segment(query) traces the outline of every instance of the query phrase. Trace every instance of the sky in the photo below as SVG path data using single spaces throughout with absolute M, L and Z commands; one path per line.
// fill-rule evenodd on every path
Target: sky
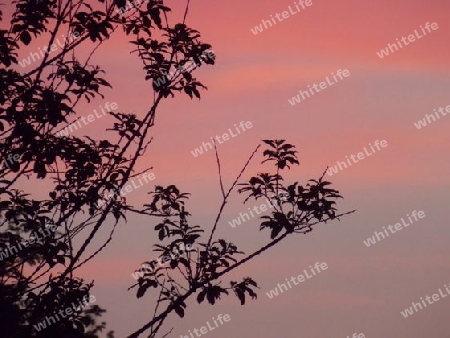
M 320 177 L 326 168 L 385 139 L 387 146 L 327 177 L 345 198 L 338 205 L 340 211 L 357 210 L 354 214 L 326 224 L 319 224 L 312 233 L 292 237 L 233 272 L 234 279 L 250 276 L 259 284 L 258 298 L 242 306 L 234 296 L 225 297 L 215 306 L 189 301 L 185 319 L 172 314 L 162 332 L 173 330 L 169 337 L 182 337 L 222 314 L 228 314 L 232 320 L 206 334 L 211 338 L 240 337 L 319 337 L 350 337 L 355 333 L 370 337 L 447 338 L 450 298 L 443 298 L 406 318 L 400 313 L 412 305 L 450 283 L 448 208 L 450 181 L 449 140 L 450 117 L 444 116 L 419 128 L 414 124 L 436 109 L 450 105 L 449 25 L 450 2 L 443 0 L 318 1 L 257 34 L 251 32 L 264 21 L 295 6 L 294 1 L 240 1 L 192 0 L 187 21 L 188 25 L 200 31 L 205 42 L 210 43 L 217 56 L 216 65 L 200 68 L 196 75 L 208 88 L 197 101 L 183 96 L 163 102 L 157 114 L 152 145 L 139 164 L 142 168 L 152 166 L 156 178 L 151 184 L 163 185 L 174 184 L 191 195 L 188 205 L 192 221 L 210 230 L 221 202 L 215 155 L 211 150 L 194 158 L 191 151 L 242 121 L 250 121 L 253 127 L 218 146 L 225 186 L 229 187 L 252 151 L 264 139 L 285 139 L 298 147 L 300 163 L 286 174 L 287 180 L 301 182 Z M 119 227 L 113 241 L 105 251 L 78 273 L 88 280 L 95 280 L 94 294 L 98 303 L 108 311 L 104 318 L 118 337 L 124 337 L 151 319 L 154 299 L 150 294 L 140 299 L 128 288 L 134 281 L 130 274 L 143 262 L 155 257 L 151 249 L 158 239 L 153 229 L 159 220 L 130 216 L 128 222 Z M 120 111 L 144 114 L 153 98 L 138 58 L 129 52 L 133 49 L 126 37 L 119 32 L 98 50 L 93 59 L 105 69 L 107 78 L 114 88 L 104 91 L 105 99 L 82 105 L 81 113 L 86 116 L 106 102 L 116 102 Z M 218 235 L 237 244 L 240 250 L 251 252 L 269 240 L 269 233 L 259 232 L 259 220 L 255 218 L 233 228 L 228 223 L 256 203 L 243 205 L 243 197 L 234 192 L 221 218 Z M 328 269 L 271 299 L 266 294 L 292 276 L 297 276 L 317 262 L 327 264 Z M 415 211 L 424 211 L 425 217 L 369 247 L 362 242 Z M 292 106 L 288 100 L 339 70 L 348 70 L 350 75 Z M 427 23 L 437 22 L 438 28 L 380 59 L 379 52 L 400 39 L 420 30 Z M 82 128 L 78 135 L 101 134 L 111 121 L 106 117 Z M 173 10 L 171 20 L 181 22 L 185 1 L 166 1 Z M 127 202 L 144 204 L 150 185 L 129 194 Z M 245 178 L 267 169 L 259 156 L 248 168 Z

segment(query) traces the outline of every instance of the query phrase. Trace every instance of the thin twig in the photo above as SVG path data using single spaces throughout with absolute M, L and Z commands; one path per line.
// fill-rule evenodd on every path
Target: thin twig
M 223 185 L 223 182 L 221 173 L 221 169 L 220 160 L 218 155 L 217 146 L 215 140 L 213 140 L 213 142 L 215 150 L 216 160 L 218 168 L 219 176 L 219 178 L 220 186 L 223 198 L 225 199 L 226 197 Z
M 190 2 L 190 0 L 187 0 L 187 3 L 183 19 L 183 23 L 184 25 L 188 14 L 188 13 Z
M 170 331 L 163 335 L 161 338 L 164 338 L 168 336 L 173 330 L 173 328 L 171 328 Z
M 258 145 L 254 151 L 252 153 L 248 159 L 244 166 L 235 180 L 226 194 L 224 198 L 218 214 L 217 216 L 212 230 L 208 241 L 207 247 L 209 247 L 211 243 L 212 239 L 213 236 L 216 230 L 218 222 L 220 218 L 224 208 L 227 202 L 227 200 L 231 192 L 234 188 L 245 170 L 248 166 L 250 162 L 260 147 L 262 145 Z

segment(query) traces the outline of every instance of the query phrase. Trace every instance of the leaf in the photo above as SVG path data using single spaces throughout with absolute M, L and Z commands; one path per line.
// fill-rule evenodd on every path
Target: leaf
M 162 25 L 160 15 L 159 9 L 157 8 L 155 8 L 151 10 L 150 9 L 149 13 L 151 17 L 151 18 L 155 23 L 158 27 L 160 29 L 162 29 Z
M 115 3 L 117 7 L 122 8 L 122 7 L 125 8 L 126 6 L 126 0 L 114 0 L 114 4 Z
M 144 28 L 145 27 L 150 28 L 151 26 L 151 21 L 147 16 L 143 16 L 142 19 Z
M 137 298 L 141 298 L 145 293 L 148 287 L 146 285 L 142 285 L 144 286 L 140 286 L 138 289 L 136 297 L 137 295 Z
M 192 94 L 192 88 L 189 86 L 185 86 L 184 89 L 185 93 L 189 95 L 192 100 L 193 95 Z
M 189 263 L 185 258 L 181 257 L 179 260 L 179 262 L 183 264 L 186 268 L 189 268 Z
M 212 288 L 209 288 L 207 291 L 206 295 L 209 303 L 212 305 L 214 305 L 216 300 L 216 296 L 215 298 L 214 292 Z
M 184 317 L 184 310 L 180 305 L 179 307 L 175 307 L 174 309 L 177 314 L 182 318 Z
M 198 90 L 194 87 L 193 86 L 192 90 L 195 96 L 200 99 L 200 94 Z
M 257 283 L 253 280 L 253 279 L 249 278 L 245 281 L 247 281 L 247 283 L 256 287 L 258 287 Z
M 192 76 L 191 74 L 187 72 L 183 72 L 182 74 L 185 79 L 189 82 L 193 81 L 192 80 Z
M 34 165 L 34 172 L 38 174 L 37 177 L 38 178 L 45 178 L 46 176 L 47 171 L 46 170 L 45 165 L 41 162 L 36 161 Z
M 27 31 L 23 31 L 20 36 L 20 40 L 26 45 L 28 45 L 31 41 L 31 36 L 29 32 Z
M 262 140 L 263 142 L 269 145 L 270 145 L 270 146 L 275 148 L 275 144 L 273 140 Z
M 65 260 L 64 256 L 56 256 L 56 261 L 61 264 L 63 265 L 65 264 Z
M 178 265 L 178 261 L 176 260 L 172 260 L 171 259 L 170 264 L 171 269 L 175 269 Z
M 239 299 L 241 303 L 241 305 L 244 305 L 245 303 L 245 296 L 244 292 L 239 289 L 236 289 L 236 294 Z
M 244 289 L 248 292 L 252 299 L 257 299 L 257 294 L 251 289 L 247 287 Z
M 165 236 L 165 233 L 164 228 L 161 228 L 158 234 L 159 240 L 163 240 Z
M 204 289 L 198 294 L 197 299 L 197 301 L 199 304 L 203 302 L 206 294 L 206 290 Z
M 281 227 L 276 227 L 276 226 L 272 228 L 271 235 L 271 239 L 272 239 L 276 238 L 279 233 L 280 233 L 283 228 Z
M 149 287 L 157 287 L 157 283 L 153 280 L 151 281 L 147 281 L 143 283 L 145 284 L 140 285 L 137 292 L 137 298 L 141 298 L 145 293 Z

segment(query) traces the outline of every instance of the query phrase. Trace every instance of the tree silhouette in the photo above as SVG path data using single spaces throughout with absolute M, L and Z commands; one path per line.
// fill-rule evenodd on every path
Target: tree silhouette
M 260 230 L 270 229 L 270 242 L 251 254 L 239 259 L 243 254 L 232 242 L 214 237 L 225 205 L 259 146 L 255 150 L 228 191 L 223 187 L 219 157 L 216 151 L 223 201 L 210 235 L 203 239 L 204 227 L 189 224 L 185 200 L 189 197 L 174 185 L 166 187 L 156 186 L 150 195 L 150 201 L 141 208 L 127 204 L 119 194 L 130 179 L 148 172 L 151 168 L 136 173 L 136 165 L 152 141 L 150 130 L 154 127 L 157 108 L 162 101 L 180 94 L 200 98 L 200 89 L 207 88 L 193 76 L 194 70 L 205 64 L 214 65 L 215 57 L 210 45 L 202 42 L 199 32 L 185 25 L 190 2 L 188 0 L 182 22 L 171 25 L 168 18 L 171 9 L 159 0 L 146 0 L 132 6 L 125 0 L 99 0 L 95 1 L 69 0 L 17 0 L 9 29 L 0 29 L 0 164 L 0 316 L 0 337 L 97 337 L 105 328 L 105 323 L 96 323 L 104 311 L 97 304 L 89 308 L 72 306 L 90 298 L 93 284 L 76 277 L 76 270 L 97 256 L 112 240 L 116 227 L 126 221 L 126 213 L 134 213 L 163 220 L 155 227 L 160 243 L 155 248 L 162 260 L 150 262 L 136 284 L 138 298 L 142 298 L 151 287 L 160 292 L 153 318 L 129 337 L 136 337 L 145 332 L 155 338 L 169 314 L 174 312 L 183 317 L 188 298 L 196 293 L 199 304 L 205 300 L 213 304 L 224 294 L 234 293 L 243 305 L 247 295 L 255 299 L 257 283 L 249 277 L 229 282 L 229 287 L 221 287 L 219 278 L 280 242 L 290 234 L 311 232 L 313 225 L 340 217 L 334 206 L 339 194 L 321 177 L 302 186 L 297 183 L 285 186 L 280 172 L 293 164 L 298 164 L 295 148 L 283 140 L 264 140 L 269 149 L 263 152 L 266 161 L 275 161 L 276 173 L 261 173 L 253 177 L 238 190 L 248 198 L 267 198 L 284 192 L 286 199 L 278 199 L 270 216 L 264 216 Z M 111 86 L 103 77 L 103 69 L 91 63 L 92 56 L 119 28 L 132 38 L 133 52 L 142 63 L 146 79 L 151 85 L 153 102 L 145 113 L 107 112 L 115 119 L 108 139 L 98 139 L 88 136 L 80 138 L 67 134 L 67 128 L 81 118 L 77 110 L 80 102 L 103 96 L 102 89 Z M 20 51 L 34 40 L 47 42 L 45 48 L 21 61 Z M 32 195 L 24 189 L 35 180 L 45 180 L 47 190 Z M 110 229 L 109 237 L 101 246 L 93 247 L 100 229 Z M 48 319 L 66 308 L 72 308 L 71 313 L 52 322 Z M 54 50 L 59 36 L 63 33 L 71 38 Z M 85 58 L 79 49 L 87 44 L 93 51 Z M 48 325 L 43 329 L 39 324 L 46 321 Z
M 200 226 L 190 224 L 188 220 L 190 213 L 186 210 L 185 201 L 188 197 L 187 193 L 182 193 L 173 185 L 166 188 L 158 186 L 152 193 L 152 200 L 140 213 L 163 218 L 161 222 L 154 227 L 162 244 L 157 244 L 154 251 L 160 253 L 159 263 L 167 261 L 166 265 L 158 264 L 154 261 L 145 262 L 137 282 L 130 288 L 137 288 L 137 298 L 143 297 L 148 289 L 156 288 L 159 293 L 153 318 L 138 330 L 131 334 L 129 338 L 137 337 L 149 330 L 149 337 L 155 337 L 168 315 L 173 311 L 183 318 L 187 299 L 197 292 L 197 302 L 202 304 L 206 300 L 213 305 L 225 295 L 234 294 L 243 306 L 248 296 L 255 300 L 257 296 L 255 289 L 259 285 L 250 277 L 245 277 L 240 281 L 228 280 L 229 287 L 223 287 L 223 278 L 228 273 L 279 243 L 290 235 L 307 233 L 313 230 L 314 225 L 336 219 L 352 212 L 336 214 L 335 201 L 342 197 L 337 190 L 330 188 L 331 183 L 323 180 L 326 170 L 318 180 L 311 179 L 304 186 L 296 182 L 286 186 L 280 171 L 290 169 L 289 164 L 299 164 L 294 146 L 282 140 L 262 140 L 269 148 L 263 152 L 264 159 L 262 163 L 273 161 L 276 168 L 275 173 L 259 173 L 244 183 L 238 183 L 260 146 L 255 149 L 229 189 L 224 188 L 220 171 L 220 160 L 215 146 L 222 198 L 222 203 L 210 234 L 202 239 L 204 229 Z M 238 193 L 248 195 L 244 201 L 261 199 L 274 200 L 271 215 L 261 216 L 260 230 L 270 230 L 270 241 L 251 254 L 246 255 L 231 242 L 223 238 L 213 239 L 223 211 L 231 193 L 238 185 L 242 186 Z M 183 248 L 187 246 L 192 250 L 178 250 L 181 243 Z M 165 309 L 159 311 L 161 304 L 165 304 Z M 282 194 L 286 198 L 273 198 Z

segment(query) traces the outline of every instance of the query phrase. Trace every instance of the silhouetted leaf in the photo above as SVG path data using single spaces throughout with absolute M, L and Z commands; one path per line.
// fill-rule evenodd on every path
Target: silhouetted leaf
M 27 31 L 23 31 L 20 35 L 20 40 L 26 45 L 28 45 L 31 41 L 31 36 L 29 32 Z

